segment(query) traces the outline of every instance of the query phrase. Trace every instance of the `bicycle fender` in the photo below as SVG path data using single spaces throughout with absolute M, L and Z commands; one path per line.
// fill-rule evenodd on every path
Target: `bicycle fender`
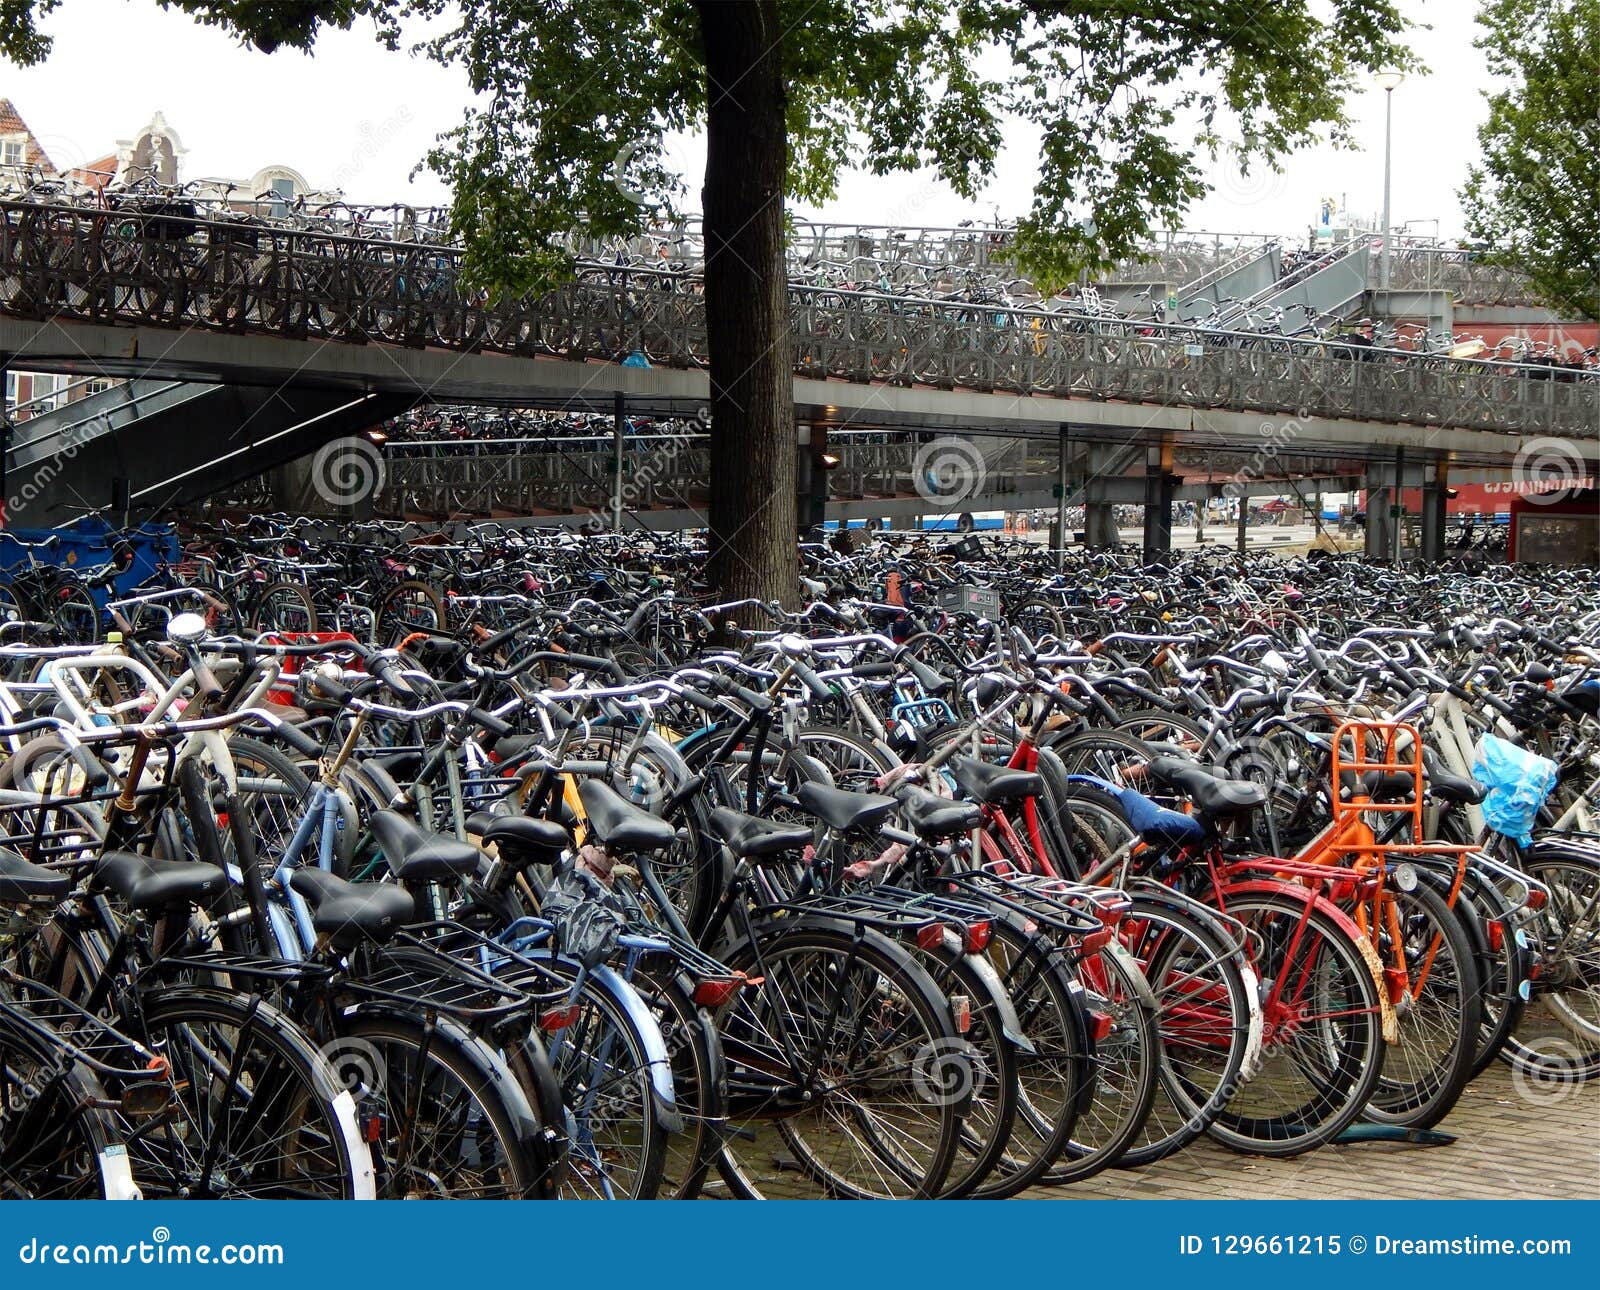
M 979 954 L 964 954 L 964 958 L 969 969 L 982 980 L 989 991 L 1000 1014 L 1002 1034 L 1020 1053 L 1031 1056 L 1037 1054 L 1037 1049 L 1023 1033 L 1021 1022 L 1009 993 L 1005 988 L 996 970 L 987 957 Z
M 532 1108 L 520 1083 L 502 1058 L 489 1043 L 449 1017 L 439 1016 L 433 1020 L 432 1028 L 446 1034 L 472 1066 L 474 1071 L 502 1095 L 507 1111 L 514 1117 L 517 1136 L 521 1143 L 538 1142 L 545 1127 Z M 380 1002 L 362 1002 L 347 1008 L 342 1015 L 347 1019 L 379 1016 L 396 1019 L 414 1027 L 419 1024 L 416 1010 Z
M 1369 939 L 1346 913 L 1330 901 L 1307 888 L 1297 884 L 1266 879 L 1259 879 L 1230 884 L 1227 889 L 1228 894 L 1269 894 L 1287 896 L 1303 904 L 1310 904 L 1337 924 L 1357 946 L 1372 978 L 1379 1001 L 1382 1033 L 1386 1044 L 1397 1044 L 1399 1039 L 1398 1017 L 1390 998 L 1383 968 Z
M 677 1108 L 670 1058 L 658 1021 L 637 991 L 612 967 L 602 964 L 590 971 L 589 978 L 602 985 L 628 1017 L 641 1036 L 645 1045 L 651 1092 L 658 1115 L 666 1132 L 677 1133 L 683 1131 L 683 1119 Z
M 1114 937 L 1099 952 L 1116 958 L 1125 971 L 1141 1004 L 1153 1011 L 1159 1010 L 1158 1000 L 1135 956 Z

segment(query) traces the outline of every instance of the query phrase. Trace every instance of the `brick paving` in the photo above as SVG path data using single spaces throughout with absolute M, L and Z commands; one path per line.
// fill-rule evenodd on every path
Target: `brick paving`
M 1240 1156 L 1201 1140 L 1168 1160 L 1142 1169 L 1112 1170 L 1072 1187 L 1034 1189 L 1028 1197 L 1055 1199 L 1600 1199 L 1600 1085 L 1526 1093 L 1505 1066 L 1496 1063 L 1470 1085 L 1440 1130 L 1458 1136 L 1455 1144 L 1435 1147 L 1373 1142 L 1331 1145 L 1290 1161 Z

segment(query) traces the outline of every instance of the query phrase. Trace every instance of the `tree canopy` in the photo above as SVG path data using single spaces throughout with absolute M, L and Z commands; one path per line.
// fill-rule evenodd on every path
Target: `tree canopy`
M 1345 101 L 1365 72 L 1412 63 L 1401 41 L 1407 24 L 1391 0 L 1183 0 L 778 0 L 787 100 L 787 196 L 819 203 L 834 194 L 841 169 L 859 167 L 878 173 L 929 167 L 963 196 L 976 197 L 1000 162 L 1004 118 L 1021 118 L 1040 130 L 1039 181 L 1019 228 L 1019 251 L 1035 271 L 1056 282 L 1128 257 L 1152 227 L 1174 226 L 1209 187 L 1206 174 L 1223 150 L 1245 165 L 1269 166 L 1321 135 L 1347 139 Z M 419 42 L 417 53 L 462 68 L 478 97 L 425 160 L 449 184 L 475 278 L 486 285 L 517 291 L 541 284 L 559 267 L 558 240 L 582 220 L 603 235 L 637 230 L 682 196 L 684 179 L 664 163 L 668 133 L 702 126 L 706 117 L 705 50 L 693 0 L 162 0 L 263 49 L 312 47 L 321 28 L 370 23 L 379 39 L 398 47 L 413 18 L 441 27 Z M 49 48 L 33 20 L 60 0 L 0 0 L 4 52 L 17 61 L 37 62 Z M 1506 0 L 1496 8 L 1539 11 L 1542 0 Z
M 1483 31 L 1475 43 L 1486 53 L 1491 73 L 1506 84 L 1488 96 L 1489 116 L 1478 132 L 1484 159 L 1471 169 L 1463 197 L 1469 232 L 1488 241 L 1497 260 L 1526 272 L 1535 288 L 1554 309 L 1600 319 L 1600 77 L 1600 0 L 1489 0 L 1478 15 Z

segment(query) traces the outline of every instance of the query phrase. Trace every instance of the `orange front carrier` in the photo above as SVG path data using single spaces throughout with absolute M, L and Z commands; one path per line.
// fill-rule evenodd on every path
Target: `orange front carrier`
M 1381 863 L 1390 855 L 1461 855 L 1478 849 L 1474 846 L 1423 842 L 1425 773 L 1422 736 L 1416 727 L 1402 722 L 1347 720 L 1336 729 L 1333 742 L 1330 793 L 1333 806 L 1333 826 L 1297 858 L 1327 862 L 1347 855 L 1356 857 L 1357 868 Z M 1409 843 L 1378 839 L 1367 815 L 1410 815 Z M 1395 800 L 1374 800 L 1364 776 L 1376 774 L 1378 783 L 1391 776 L 1408 776 L 1410 790 Z M 1345 796 L 1347 774 L 1352 776 L 1349 795 Z
M 1342 723 L 1335 733 L 1331 764 L 1332 826 L 1297 858 L 1327 865 L 1345 864 L 1376 881 L 1369 897 L 1356 902 L 1353 913 L 1358 924 L 1378 945 L 1381 926 L 1392 935 L 1391 961 L 1384 966 L 1392 1003 L 1405 994 L 1420 995 L 1439 947 L 1438 938 L 1424 950 L 1419 962 L 1406 962 L 1394 901 L 1385 897 L 1382 890 L 1389 860 L 1425 856 L 1449 857 L 1455 874 L 1446 901 L 1453 909 L 1466 872 L 1466 858 L 1475 846 L 1425 842 L 1424 793 L 1426 783 L 1422 739 L 1417 728 L 1406 723 L 1352 720 Z M 1369 817 L 1409 814 L 1409 842 L 1379 839 Z M 1394 800 L 1372 800 L 1373 792 L 1386 776 L 1409 776 L 1409 790 Z M 1363 777 L 1377 775 L 1372 785 Z

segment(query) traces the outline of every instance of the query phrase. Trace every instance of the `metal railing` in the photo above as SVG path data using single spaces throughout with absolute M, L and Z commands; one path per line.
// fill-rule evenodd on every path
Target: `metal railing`
M 0 310 L 18 317 L 117 323 L 602 361 L 640 353 L 653 365 L 703 369 L 708 351 L 702 284 L 694 275 L 580 263 L 574 280 L 548 293 L 495 304 L 461 286 L 459 250 L 269 225 L 114 212 L 68 205 L 0 202 Z M 1008 308 L 881 293 L 790 287 L 796 376 L 1101 400 L 1592 437 L 1600 433 L 1600 382 L 1554 380 L 1546 367 L 1468 360 L 1092 316 L 1042 308 Z

